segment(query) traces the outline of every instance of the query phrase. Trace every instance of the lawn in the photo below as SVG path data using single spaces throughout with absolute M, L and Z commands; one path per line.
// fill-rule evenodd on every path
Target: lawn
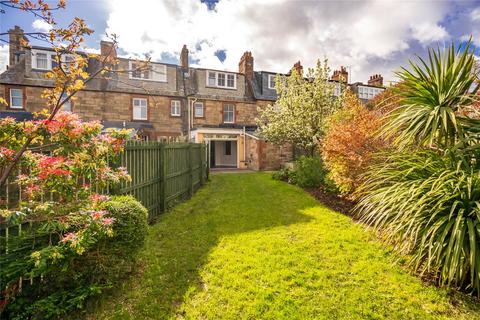
M 211 181 L 190 200 L 164 215 L 151 227 L 145 248 L 142 253 L 140 271 L 90 314 L 90 319 L 162 319 L 166 318 L 205 319 L 467 319 L 480 318 L 480 310 L 456 295 L 454 299 L 447 291 L 427 285 L 404 270 L 392 253 L 361 225 L 354 223 L 350 218 L 325 208 L 303 190 L 285 183 L 272 180 L 268 173 L 214 174 Z

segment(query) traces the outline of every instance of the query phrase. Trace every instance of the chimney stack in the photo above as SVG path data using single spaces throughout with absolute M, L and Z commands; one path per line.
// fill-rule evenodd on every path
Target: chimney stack
M 113 42 L 107 41 L 101 41 L 100 43 L 101 51 L 101 55 L 104 56 L 108 56 L 112 58 L 116 58 L 117 56 L 116 49 Z
M 189 51 L 186 46 L 187 45 L 183 45 L 180 56 L 180 60 L 181 68 L 185 70 L 188 70 L 189 66 Z
M 340 70 L 335 70 L 331 78 L 331 80 L 346 83 L 348 83 L 348 72 L 347 72 L 345 67 L 343 66 L 341 66 Z
M 254 59 L 250 51 L 246 51 L 242 56 L 239 63 L 239 73 L 244 74 L 247 80 L 252 81 L 253 81 L 254 73 Z
M 298 75 L 303 76 L 303 66 L 302 66 L 300 61 L 299 61 L 295 63 L 292 69 L 292 71 L 294 70 L 296 71 Z
M 24 46 L 28 44 L 28 39 L 24 35 L 24 30 L 18 26 L 16 26 L 8 31 L 9 37 L 9 67 L 13 66 L 18 63 L 20 59 L 20 55 L 25 53 Z
M 380 74 L 376 74 L 369 77 L 371 78 L 368 80 L 368 85 L 373 86 L 379 87 L 383 87 L 383 78 Z

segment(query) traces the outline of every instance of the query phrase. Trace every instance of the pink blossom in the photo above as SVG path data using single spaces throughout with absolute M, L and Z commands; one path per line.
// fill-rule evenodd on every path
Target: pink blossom
M 101 223 L 103 224 L 101 225 L 111 225 L 115 220 L 114 218 L 110 217 L 108 218 L 104 218 Z
M 77 234 L 76 234 L 72 232 L 65 234 L 61 241 L 62 242 L 64 243 L 75 240 L 78 238 Z
M 104 195 L 101 195 L 96 193 L 91 195 L 91 200 L 96 203 L 100 202 L 104 202 L 108 200 L 108 196 Z
M 14 154 L 15 156 L 15 152 L 14 150 L 3 147 L 0 147 L 0 159 L 4 158 L 5 159 L 8 161 L 9 161 L 13 160 Z
M 107 212 L 103 211 L 94 211 L 91 215 L 91 216 L 94 220 L 98 220 L 102 218 L 105 214 Z

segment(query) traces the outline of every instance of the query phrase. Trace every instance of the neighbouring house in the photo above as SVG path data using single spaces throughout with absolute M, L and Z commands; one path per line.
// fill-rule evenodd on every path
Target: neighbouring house
M 238 72 L 199 68 L 189 66 L 189 51 L 184 45 L 180 53 L 180 65 L 150 62 L 148 70 L 136 71 L 139 61 L 118 56 L 110 42 L 100 41 L 100 55 L 108 55 L 119 58 L 118 69 L 131 71 L 111 74 L 108 78 L 97 78 L 87 84 L 85 89 L 77 93 L 75 101 L 63 105 L 64 110 L 77 113 L 85 120 L 99 120 L 105 127 L 132 128 L 138 136 L 146 140 L 159 140 L 175 137 L 183 137 L 195 142 L 208 144 L 210 167 L 250 168 L 256 170 L 276 169 L 293 158 L 293 149 L 290 145 L 276 146 L 264 140 L 257 132 L 256 120 L 259 109 L 276 102 L 275 78 L 276 72 L 254 71 L 254 59 L 251 52 L 246 51 L 240 59 Z M 30 119 L 33 113 L 45 109 L 45 101 L 41 96 L 43 89 L 54 86 L 52 81 L 43 76 L 55 66 L 54 51 L 50 48 L 34 46 L 23 46 L 24 32 L 17 26 L 9 31 L 9 62 L 7 70 L 0 75 L 0 96 L 4 97 L 9 105 L 0 107 L 0 117 L 10 116 L 20 121 Z M 87 71 L 91 74 L 99 69 L 99 60 L 89 57 Z M 302 65 L 298 61 L 293 68 L 302 71 Z M 338 94 L 342 91 L 338 85 Z

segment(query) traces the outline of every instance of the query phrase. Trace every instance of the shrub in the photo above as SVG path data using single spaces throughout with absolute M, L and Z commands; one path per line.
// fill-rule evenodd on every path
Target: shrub
M 474 85 L 478 80 L 473 68 L 475 57 L 469 41 L 465 47 L 455 50 L 453 45 L 446 49 L 429 50 L 429 61 L 410 62 L 411 70 L 403 69 L 398 74 L 402 82 L 400 90 L 401 104 L 393 113 L 383 131 L 394 137 L 398 150 L 390 155 L 383 164 L 379 164 L 368 172 L 366 183 L 360 190 L 361 199 L 357 209 L 362 220 L 375 227 L 402 252 L 411 254 L 411 263 L 415 269 L 434 275 L 442 285 L 464 288 L 480 295 L 480 165 L 478 161 L 480 154 L 478 145 L 480 120 L 470 117 L 470 109 L 478 98 L 479 85 Z
M 22 281 L 29 279 L 35 283 L 40 283 L 42 279 L 63 269 L 77 256 L 91 249 L 99 239 L 112 235 L 112 226 L 114 219 L 106 216 L 106 212 L 99 207 L 104 200 L 102 196 L 95 194 L 94 190 L 113 186 L 122 181 L 129 181 L 129 176 L 124 168 L 111 168 L 109 163 L 115 160 L 123 148 L 124 141 L 131 133 L 127 130 L 108 130 L 104 132 L 101 124 L 97 122 L 84 122 L 76 114 L 64 112 L 49 120 L 46 111 L 36 115 L 35 121 L 16 122 L 13 118 L 0 119 L 0 172 L 8 172 L 8 168 L 15 166 L 14 174 L 10 176 L 10 182 L 19 189 L 17 194 L 19 199 L 17 203 L 0 203 L 0 222 L 2 229 L 9 227 L 14 230 L 22 230 L 6 239 L 1 232 L 0 250 L 6 254 L 2 256 L 0 272 L 0 286 L 6 290 L 0 291 L 0 310 L 20 293 Z M 32 139 L 31 148 L 22 153 L 23 142 Z M 17 155 L 21 161 L 16 163 Z
M 350 193 L 351 198 L 355 190 L 364 182 L 362 178 L 368 168 L 379 158 L 374 156 L 377 152 L 387 149 L 389 146 L 389 142 L 376 134 L 384 122 L 382 116 L 384 106 L 378 106 L 379 110 L 370 110 L 363 106 L 359 100 L 351 92 L 347 92 L 345 96 L 343 108 L 330 117 L 328 124 L 328 129 L 322 147 L 322 155 L 326 166 L 330 172 L 329 175 L 342 193 Z M 384 102 L 379 98 L 379 104 Z M 391 94 L 386 93 L 386 97 Z
M 327 172 L 324 168 L 323 163 L 320 157 L 312 157 L 302 156 L 295 162 L 295 183 L 299 186 L 303 188 L 313 188 L 320 187 L 324 182 L 326 178 Z
M 117 196 L 102 204 L 102 209 L 108 212 L 107 217 L 115 219 L 113 226 L 113 237 L 105 237 L 101 239 L 92 247 L 81 255 L 75 256 L 65 261 L 59 269 L 44 275 L 42 283 L 36 282 L 31 285 L 25 280 L 23 289 L 7 307 L 5 311 L 6 316 L 15 319 L 43 319 L 58 318 L 84 306 L 88 299 L 101 293 L 104 289 L 112 287 L 115 282 L 127 276 L 131 271 L 135 263 L 138 252 L 143 245 L 147 230 L 147 210 L 131 196 Z
M 406 254 L 411 254 L 411 266 L 423 273 L 431 273 L 439 276 L 441 284 L 467 288 L 478 291 L 480 283 L 480 173 L 478 163 L 474 169 L 467 163 L 453 155 L 443 156 L 433 151 L 421 151 L 413 153 L 398 152 L 390 156 L 386 163 L 373 167 L 369 175 L 370 178 L 361 190 L 363 195 L 359 203 L 362 220 L 381 231 L 387 240 L 395 245 L 396 250 Z
M 288 182 L 291 178 L 294 173 L 292 169 L 291 171 L 289 168 L 284 167 L 277 171 L 276 171 L 272 174 L 272 178 L 275 180 L 278 180 Z

